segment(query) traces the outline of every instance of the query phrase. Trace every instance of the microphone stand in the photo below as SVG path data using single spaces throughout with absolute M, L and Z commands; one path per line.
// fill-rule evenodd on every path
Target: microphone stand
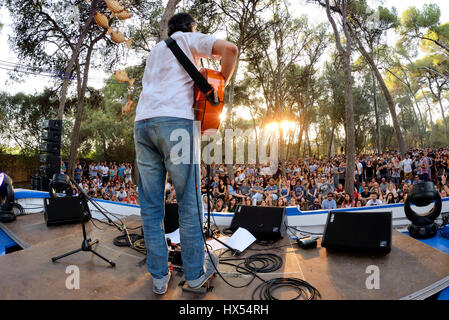
M 80 211 L 81 226 L 82 224 L 83 240 L 81 246 L 81 248 L 71 251 L 56 257 L 51 258 L 52 262 L 54 262 L 60 259 L 81 251 L 89 251 L 91 252 L 103 260 L 107 262 L 113 267 L 115 267 L 115 263 L 112 261 L 104 257 L 92 249 L 93 245 L 99 242 L 99 240 L 91 241 L 91 239 L 87 239 L 87 235 L 85 225 L 85 218 L 84 211 L 82 208 Z M 70 178 L 72 183 L 74 183 L 76 187 L 80 192 L 81 196 L 81 208 L 85 206 L 85 210 L 91 215 L 90 210 L 87 203 L 87 200 L 91 201 L 98 209 L 98 207 L 91 199 L 76 183 L 72 178 Z M 112 223 L 112 220 L 108 217 L 100 210 L 99 211 Z
M 216 240 L 218 242 L 223 245 L 234 253 L 234 255 L 240 255 L 241 252 L 231 247 L 214 236 L 210 225 L 211 207 L 210 193 L 211 179 L 211 167 L 209 163 L 210 161 L 206 164 L 207 172 L 207 204 L 208 202 L 207 211 L 207 228 L 205 232 L 205 236 L 210 239 Z
M 119 231 L 124 233 L 128 240 L 129 245 L 133 246 L 132 245 L 131 239 L 128 231 L 125 224 L 122 224 L 122 226 L 123 230 L 122 230 L 111 220 L 109 216 L 104 213 L 103 211 L 93 199 L 81 188 L 79 186 L 73 179 L 74 178 L 70 178 L 72 183 L 74 184 L 78 191 L 82 194 L 84 198 L 94 205 L 98 212 L 99 211 L 108 221 L 108 223 L 114 225 Z M 86 201 L 86 205 L 87 207 L 87 203 Z

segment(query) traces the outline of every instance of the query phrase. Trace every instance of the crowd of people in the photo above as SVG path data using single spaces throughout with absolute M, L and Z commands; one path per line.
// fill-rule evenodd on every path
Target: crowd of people
M 404 202 L 412 185 L 424 181 L 433 181 L 442 197 L 446 197 L 449 192 L 448 180 L 449 170 L 449 149 L 427 149 L 412 150 L 403 156 L 398 152 L 392 151 L 379 154 L 367 154 L 357 156 L 354 171 L 354 192 L 345 192 L 346 158 L 342 155 L 318 159 L 314 158 L 292 159 L 279 164 L 278 169 L 275 174 L 267 174 L 266 167 L 253 165 L 237 164 L 233 166 L 234 178 L 229 174 L 227 165 L 211 165 L 211 183 L 208 185 L 208 175 L 204 164 L 201 169 L 201 191 L 204 209 L 208 206 L 207 195 L 208 187 L 212 212 L 234 212 L 238 204 L 258 206 L 296 206 L 302 211 L 313 210 L 371 206 Z M 166 186 L 166 202 L 176 202 L 176 193 L 169 179 Z
M 201 165 L 201 189 L 203 208 L 207 210 L 207 193 L 210 197 L 211 212 L 234 212 L 239 204 L 257 206 L 297 206 L 301 211 L 327 209 L 361 207 L 404 202 L 412 185 L 424 181 L 433 181 L 442 198 L 448 196 L 449 192 L 448 178 L 449 174 L 449 149 L 428 149 L 411 150 L 404 157 L 395 151 L 361 155 L 356 158 L 354 170 L 354 191 L 349 193 L 344 190 L 345 183 L 346 161 L 344 155 L 337 155 L 332 157 L 293 159 L 278 164 L 277 170 L 268 171 L 268 165 L 238 164 L 231 166 L 234 174 L 232 179 L 225 164 L 212 164 L 210 168 L 210 185 L 208 181 L 208 173 L 205 165 Z M 74 179 L 90 197 L 138 205 L 139 203 L 137 186 L 133 180 L 133 167 L 131 163 L 101 162 L 77 162 Z M 169 176 L 165 185 L 167 203 L 176 203 L 176 193 Z M 61 164 L 61 172 L 65 171 L 65 163 Z
M 103 161 L 104 162 L 81 162 L 77 160 L 74 172 L 74 179 L 81 189 L 87 193 L 90 197 L 136 205 L 138 204 L 138 197 L 137 186 L 133 181 L 133 166 L 129 163 L 124 162 L 120 163 Z M 63 161 L 61 164 L 61 173 L 65 173 L 66 165 Z M 74 187 L 74 193 L 77 194 L 78 190 Z

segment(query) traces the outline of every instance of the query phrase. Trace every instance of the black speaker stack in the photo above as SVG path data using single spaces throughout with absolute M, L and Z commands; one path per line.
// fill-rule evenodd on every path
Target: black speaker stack
M 61 163 L 61 158 L 60 154 L 61 150 L 62 124 L 62 120 L 55 120 L 44 120 L 42 127 L 42 131 L 40 149 L 40 160 L 39 175 L 32 177 L 32 190 L 49 191 L 49 182 L 55 173 L 60 173 Z

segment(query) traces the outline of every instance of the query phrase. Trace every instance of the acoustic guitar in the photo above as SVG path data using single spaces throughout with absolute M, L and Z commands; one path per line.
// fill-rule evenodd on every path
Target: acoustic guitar
M 194 103 L 193 107 L 195 111 L 195 120 L 201 122 L 201 134 L 212 135 L 218 130 L 220 123 L 220 117 L 223 109 L 224 101 L 224 96 L 225 80 L 221 72 L 214 70 L 202 68 L 199 71 L 212 88 L 210 91 L 205 94 L 200 89 L 196 83 L 194 87 Z

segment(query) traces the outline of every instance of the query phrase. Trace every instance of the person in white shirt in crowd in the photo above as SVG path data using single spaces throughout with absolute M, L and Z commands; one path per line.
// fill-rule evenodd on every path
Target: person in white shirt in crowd
M 125 176 L 125 184 L 127 183 L 131 183 L 131 184 L 133 183 L 132 178 L 132 169 L 130 165 L 128 164 L 126 167 L 126 168 L 124 172 Z
M 367 202 L 366 206 L 373 206 L 382 205 L 382 202 L 379 198 L 378 200 L 378 196 L 376 192 L 372 192 L 370 198 L 371 199 Z
M 101 170 L 102 177 L 103 181 L 103 183 L 107 183 L 109 180 L 109 167 L 108 167 L 106 162 L 104 162 L 103 165 L 100 170 Z
M 123 201 L 126 198 L 127 194 L 123 187 L 120 187 L 119 191 L 116 194 L 116 196 L 119 201 Z
M 406 153 L 405 158 L 402 162 L 403 172 L 404 170 L 404 176 L 405 180 L 411 180 L 413 176 L 412 169 L 412 164 L 413 162 L 408 153 L 407 155 Z

